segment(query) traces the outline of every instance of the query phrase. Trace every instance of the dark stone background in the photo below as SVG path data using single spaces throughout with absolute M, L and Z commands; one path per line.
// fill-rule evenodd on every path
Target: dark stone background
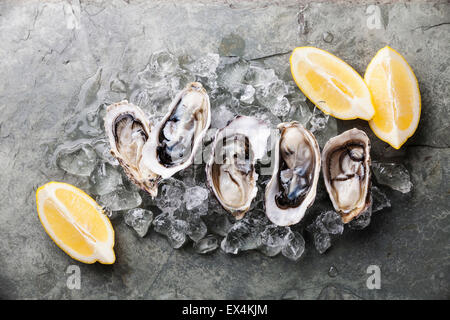
M 326 286 L 334 286 L 336 290 L 366 299 L 385 299 L 450 298 L 449 239 L 449 97 L 450 7 L 448 2 L 377 2 L 382 14 L 382 28 L 370 30 L 367 26 L 367 8 L 373 1 L 309 3 L 305 10 L 305 1 L 132 1 L 6 1 L 0 2 L 0 256 L 0 297 L 36 299 L 88 299 L 184 297 L 198 299 L 282 298 L 287 293 L 296 298 L 315 299 Z M 302 45 L 318 46 L 341 57 L 363 74 L 366 66 L 377 51 L 387 44 L 401 52 L 412 66 L 418 79 L 422 96 L 422 116 L 417 132 L 399 152 L 394 150 L 372 136 L 374 158 L 400 158 L 410 171 L 414 189 L 407 196 L 386 188 L 393 207 L 375 215 L 370 226 L 361 232 L 346 232 L 325 255 L 319 255 L 308 241 L 306 254 L 296 264 L 282 257 L 268 258 L 257 252 L 245 253 L 235 257 L 218 251 L 206 256 L 195 254 L 191 247 L 173 251 L 164 238 L 151 231 L 146 238 L 138 239 L 121 220 L 115 223 L 117 262 L 112 266 L 80 264 L 74 261 L 60 250 L 46 235 L 38 220 L 35 204 L 35 189 L 50 179 L 43 170 L 44 146 L 59 136 L 65 122 L 84 103 L 78 99 L 84 83 L 101 69 L 100 87 L 108 87 L 111 80 L 119 76 L 125 83 L 145 67 L 152 52 L 163 49 L 195 56 L 210 52 L 262 60 L 282 78 L 290 80 L 288 56 L 294 47 Z M 73 263 L 81 267 L 81 290 L 68 290 L 66 268 Z M 366 285 L 368 265 L 378 265 L 381 269 L 381 290 L 368 290 Z M 363 121 L 338 122 L 339 132 L 354 125 L 368 127 Z M 324 43 L 322 33 L 329 31 L 335 36 L 331 43 Z M 340 272 L 333 279 L 327 274 L 332 265 Z

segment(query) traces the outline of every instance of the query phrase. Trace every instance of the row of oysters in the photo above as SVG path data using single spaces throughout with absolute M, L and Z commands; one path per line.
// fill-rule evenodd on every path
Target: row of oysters
M 326 144 L 321 155 L 317 141 L 313 134 L 296 121 L 281 123 L 278 127 L 279 133 L 276 138 L 274 154 L 273 174 L 265 189 L 265 208 L 267 217 L 276 225 L 287 226 L 298 223 L 315 200 L 317 186 L 321 167 L 324 175 L 325 185 L 335 210 L 341 215 L 343 222 L 347 223 L 370 208 L 372 200 L 370 189 L 370 141 L 364 132 L 354 128 L 330 139 Z M 126 101 L 113 104 L 108 107 L 105 119 L 105 128 L 111 149 L 111 153 L 119 162 L 130 179 L 153 197 L 157 196 L 159 183 L 191 165 L 211 122 L 211 108 L 208 94 L 200 83 L 194 82 L 187 85 L 173 100 L 166 115 L 154 125 L 140 108 Z M 212 148 L 212 155 L 206 165 L 206 173 L 208 184 L 220 204 L 237 219 L 241 219 L 249 209 L 251 204 L 257 193 L 256 182 L 258 178 L 255 165 L 267 152 L 267 142 L 271 132 L 270 127 L 264 122 L 248 116 L 236 116 L 232 121 L 216 132 Z

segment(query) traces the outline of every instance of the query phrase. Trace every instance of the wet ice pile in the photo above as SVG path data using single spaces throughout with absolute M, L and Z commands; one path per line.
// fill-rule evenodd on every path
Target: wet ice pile
M 317 216 L 314 222 L 307 227 L 308 232 L 312 234 L 315 247 L 319 253 L 324 253 L 331 245 L 331 235 L 335 235 L 342 234 L 344 230 L 344 225 L 340 216 L 336 212 L 332 211 L 326 211 Z
M 332 238 L 343 233 L 344 231 L 344 225 L 338 213 L 332 210 L 320 213 L 316 218 L 306 229 L 312 236 L 314 245 L 317 251 L 322 254 L 330 248 L 332 244 Z M 372 206 L 367 210 L 351 221 L 347 225 L 350 229 L 357 230 L 361 230 L 369 226 L 372 214 L 380 211 L 391 206 L 391 204 L 385 193 L 376 186 L 372 186 Z
M 275 256 L 280 253 L 286 257 L 295 261 L 299 259 L 303 253 L 305 248 L 305 242 L 300 233 L 293 231 L 288 227 L 281 227 L 271 224 L 267 219 L 262 211 L 256 210 L 249 213 L 242 219 L 233 224 L 224 238 L 221 243 L 221 249 L 227 253 L 236 254 L 242 251 L 257 249 L 268 256 Z
M 195 59 L 188 56 L 175 56 L 167 52 L 159 52 L 152 55 L 146 67 L 129 83 L 116 78 L 102 86 L 100 79 L 101 70 L 84 84 L 73 116 L 68 118 L 63 134 L 54 148 L 49 148 L 53 163 L 65 173 L 61 178 L 80 187 L 95 197 L 98 203 L 103 206 L 111 219 L 122 216 L 126 224 L 135 230 L 137 236 L 144 237 L 152 227 L 155 232 L 165 236 L 173 248 L 179 248 L 190 243 L 195 251 L 200 254 L 208 253 L 220 248 L 226 253 L 233 254 L 249 250 L 257 250 L 268 256 L 282 255 L 292 260 L 299 260 L 305 249 L 304 226 L 280 227 L 271 224 L 265 216 L 262 195 L 269 176 L 261 176 L 258 182 L 258 196 L 254 200 L 251 211 L 239 222 L 225 212 L 205 185 L 204 165 L 210 152 L 211 142 L 216 130 L 223 127 L 237 114 L 252 116 L 265 121 L 275 128 L 280 122 L 297 120 L 313 132 L 321 145 L 337 133 L 336 120 L 326 115 L 309 103 L 293 82 L 280 79 L 274 71 L 261 64 L 253 63 L 237 57 L 221 57 L 214 53 Z M 109 154 L 109 146 L 104 134 L 103 121 L 107 104 L 126 99 L 141 107 L 155 124 L 165 114 L 172 99 L 188 82 L 197 81 L 202 83 L 210 96 L 212 111 L 211 128 L 204 139 L 203 164 L 195 164 L 161 183 L 157 198 L 153 200 L 129 181 L 117 161 Z M 312 234 L 313 241 L 318 251 L 323 253 L 330 247 L 332 239 L 343 232 L 344 227 L 338 215 L 333 211 L 325 211 L 316 217 L 314 222 L 305 229 Z M 374 174 L 378 182 L 401 192 L 408 192 L 411 188 L 408 171 L 401 165 L 378 163 L 374 165 Z M 350 228 L 361 229 L 369 225 L 371 214 L 391 205 L 382 190 L 373 187 L 373 211 L 349 224 Z

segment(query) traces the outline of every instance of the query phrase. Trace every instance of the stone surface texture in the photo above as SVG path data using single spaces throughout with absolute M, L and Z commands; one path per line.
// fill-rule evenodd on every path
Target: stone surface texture
M 332 287 L 363 299 L 387 299 L 450 298 L 450 253 L 449 160 L 450 6 L 448 2 L 396 1 L 377 1 L 376 8 L 369 8 L 374 2 L 247 1 L 101 1 L 19 1 L 0 1 L 0 203 L 0 298 L 51 299 L 151 299 L 182 297 L 197 299 L 279 299 L 287 296 L 299 299 L 317 299 L 324 288 Z M 83 188 L 85 180 L 49 170 L 46 155 L 65 129 L 68 120 L 93 102 L 98 92 L 111 92 L 110 99 L 127 98 L 127 86 L 146 65 L 151 54 L 159 50 L 167 50 L 177 55 L 201 56 L 210 53 L 238 56 L 253 61 L 257 60 L 274 69 L 280 78 L 290 82 L 289 55 L 294 47 L 308 45 L 317 46 L 335 54 L 347 61 L 361 74 L 376 51 L 388 44 L 402 53 L 415 71 L 422 95 L 422 115 L 417 133 L 397 152 L 371 134 L 374 160 L 399 159 L 409 170 L 414 187 L 407 195 L 385 188 L 393 207 L 372 216 L 372 223 L 365 230 L 344 233 L 323 256 L 314 250 L 311 238 L 306 237 L 306 252 L 297 263 L 280 256 L 271 259 L 255 251 L 232 256 L 217 250 L 207 255 L 196 254 L 191 245 L 174 251 L 163 237 L 150 230 L 145 238 L 138 238 L 122 219 L 115 219 L 117 262 L 113 265 L 85 265 L 72 260 L 51 241 L 41 226 L 36 212 L 35 193 L 37 187 L 51 180 L 67 181 Z M 366 285 L 369 265 L 378 265 L 381 270 L 381 290 L 369 290 Z M 81 273 L 81 288 L 72 290 L 68 288 L 66 271 L 69 265 L 79 265 Z M 372 134 L 364 121 L 337 121 L 338 132 L 357 126 Z M 374 10 L 380 10 L 381 24 L 376 28 L 368 28 L 368 19 Z M 332 265 L 340 274 L 331 278 L 327 273 Z M 314 206 L 308 214 L 312 217 L 320 213 Z

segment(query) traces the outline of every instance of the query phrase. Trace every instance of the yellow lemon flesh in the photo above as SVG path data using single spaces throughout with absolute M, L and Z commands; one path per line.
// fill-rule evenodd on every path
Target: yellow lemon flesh
M 358 118 L 369 120 L 373 117 L 375 112 L 371 97 L 370 91 L 361 76 L 349 65 L 332 54 L 320 49 L 312 47 L 297 47 L 293 52 L 290 58 L 291 72 L 296 83 L 300 89 L 320 110 L 336 118 L 345 120 Z
M 397 149 L 403 145 L 409 137 L 413 135 L 419 123 L 421 108 L 421 102 L 419 89 L 417 80 L 411 68 L 405 59 L 397 52 L 389 47 L 385 47 L 379 51 L 368 65 L 364 78 L 372 94 L 375 110 L 375 115 L 369 124 L 374 133 L 381 139 Z
M 104 264 L 111 264 L 115 262 L 115 255 L 113 250 L 114 242 L 114 230 L 109 220 L 103 213 L 102 209 L 91 197 L 81 190 L 69 184 L 58 182 L 49 182 L 38 189 L 36 195 L 37 209 L 40 220 L 46 232 L 61 249 L 74 259 L 86 263 L 93 263 L 97 261 Z

